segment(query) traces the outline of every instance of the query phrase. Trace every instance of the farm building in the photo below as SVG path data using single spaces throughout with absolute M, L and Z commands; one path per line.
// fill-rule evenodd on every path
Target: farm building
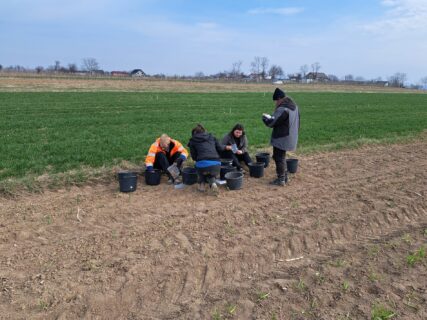
M 140 69 L 135 69 L 130 72 L 132 73 L 130 73 L 132 77 L 144 77 L 146 74 Z
M 309 72 L 305 77 L 308 83 L 313 82 L 324 82 L 329 81 L 329 77 L 324 73 L 318 72 Z
M 111 76 L 116 77 L 128 77 L 131 75 L 127 72 L 123 71 L 111 71 Z

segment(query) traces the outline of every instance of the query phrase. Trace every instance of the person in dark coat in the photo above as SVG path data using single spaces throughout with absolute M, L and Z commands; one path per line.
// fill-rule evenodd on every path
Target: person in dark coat
M 242 161 L 247 165 L 252 162 L 252 160 L 248 152 L 248 140 L 244 130 L 244 126 L 240 124 L 236 124 L 229 133 L 224 136 L 221 143 L 225 146 L 225 150 L 222 154 L 223 158 L 228 158 L 233 160 L 233 165 L 237 168 L 238 172 L 242 170 L 241 161 Z
M 271 182 L 273 185 L 283 186 L 287 183 L 288 179 L 286 168 L 286 151 L 292 151 L 296 150 L 300 124 L 300 118 L 299 109 L 295 102 L 290 97 L 286 96 L 285 92 L 276 87 L 273 96 L 273 100 L 275 104 L 275 109 L 273 115 L 263 114 L 262 121 L 269 127 L 273 128 L 271 139 L 271 144 L 273 147 L 273 158 L 276 164 L 276 168 L 277 178 Z
M 218 194 L 218 187 L 215 181 L 220 172 L 221 163 L 219 154 L 224 150 L 224 146 L 220 145 L 216 138 L 205 130 L 206 129 L 199 123 L 192 131 L 192 136 L 188 144 L 188 145 L 192 159 L 196 162 L 195 166 L 197 170 L 198 175 L 199 191 L 205 191 L 206 184 L 208 184 L 210 192 L 215 195 Z

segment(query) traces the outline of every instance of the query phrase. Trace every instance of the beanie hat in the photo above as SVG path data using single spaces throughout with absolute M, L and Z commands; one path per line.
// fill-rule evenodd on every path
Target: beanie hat
M 273 94 L 273 100 L 278 100 L 285 97 L 285 92 L 283 91 L 278 88 L 276 88 Z

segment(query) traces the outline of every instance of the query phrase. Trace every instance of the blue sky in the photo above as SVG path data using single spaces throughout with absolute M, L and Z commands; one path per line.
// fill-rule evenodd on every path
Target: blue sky
M 83 58 L 90 57 L 96 58 L 102 68 L 108 71 L 141 68 L 148 73 L 183 74 L 190 75 L 200 71 L 209 74 L 231 69 L 232 63 L 241 60 L 243 72 L 250 72 L 250 64 L 255 56 L 267 57 L 271 64 L 280 65 L 286 73 L 298 72 L 301 66 L 319 62 L 321 66 L 320 71 L 342 77 L 347 74 L 368 78 L 387 77 L 397 72 L 405 72 L 410 81 L 416 83 L 427 74 L 427 0 L 330 0 L 214 0 L 69 0 L 4 0 L 1 6 L 0 17 L 0 64 L 6 66 L 19 64 L 30 68 L 53 65 L 57 59 L 65 66 L 69 63 L 75 63 L 80 67 Z

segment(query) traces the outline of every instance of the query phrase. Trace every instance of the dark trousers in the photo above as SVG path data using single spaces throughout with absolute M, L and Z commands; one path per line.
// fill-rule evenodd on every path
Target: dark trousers
M 244 152 L 243 154 L 234 154 L 233 152 L 229 150 L 226 150 L 222 152 L 222 156 L 223 158 L 232 159 L 233 161 L 233 166 L 237 167 L 239 170 L 241 167 L 240 162 L 243 161 L 247 165 L 252 162 L 252 160 L 248 152 Z
M 280 180 L 280 178 L 285 178 L 287 174 L 286 169 L 286 150 L 282 150 L 275 147 L 273 147 L 273 158 L 276 164 L 276 170 L 277 176 Z
M 155 159 L 154 166 L 155 169 L 159 169 L 164 172 L 168 173 L 167 168 L 177 160 L 181 154 L 181 153 L 178 152 L 174 154 L 170 157 L 168 159 L 167 155 L 161 152 L 157 152 L 156 155 Z
M 203 168 L 197 168 L 198 178 L 198 183 L 207 183 L 210 185 L 214 182 L 215 182 L 216 177 L 220 175 L 220 165 L 213 165 L 215 166 L 211 166 Z

